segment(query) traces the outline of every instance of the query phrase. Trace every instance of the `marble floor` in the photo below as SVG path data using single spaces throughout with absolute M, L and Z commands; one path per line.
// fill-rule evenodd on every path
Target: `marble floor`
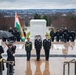
M 41 60 L 40 61 L 36 61 L 36 57 L 31 57 L 31 60 L 30 61 L 26 61 L 26 57 L 24 56 L 25 57 L 18 56 L 20 57 L 15 57 L 16 59 L 16 64 L 14 68 L 15 69 L 14 73 L 15 71 L 14 75 L 63 75 L 63 67 L 64 61 L 69 61 L 73 59 L 76 59 L 76 57 L 69 57 L 71 58 L 67 57 L 51 57 L 50 56 L 49 61 L 45 61 L 45 57 L 41 57 Z M 52 42 L 52 45 L 50 51 L 50 55 L 76 55 L 76 39 L 75 42 L 69 42 L 65 43 L 61 42 Z M 24 43 L 20 43 L 22 42 L 18 43 L 14 43 L 17 47 L 15 55 L 26 55 L 26 52 L 24 47 Z M 74 75 L 74 66 L 76 66 L 72 63 L 70 66 L 70 75 Z M 3 55 L 3 57 L 6 59 L 7 56 L 4 56 L 5 55 L 6 55 L 7 46 L 3 43 L 2 44 L 4 48 L 5 52 Z M 36 55 L 35 49 L 33 49 L 31 53 L 32 55 Z M 6 73 L 7 70 L 5 65 L 5 72 L 4 70 L 3 75 L 6 75 L 7 71 Z M 41 52 L 41 56 L 43 54 L 44 56 L 44 51 L 42 48 Z M 68 70 L 67 67 L 68 68 L 66 64 L 66 72 L 65 71 L 66 75 L 68 75 L 67 70 Z
M 64 61 L 69 61 L 73 59 L 76 59 L 74 58 L 52 58 L 52 57 L 48 60 L 50 61 L 45 61 L 45 59 L 43 56 L 40 61 L 36 61 L 36 57 L 31 58 L 31 60 L 30 61 L 26 61 L 26 57 L 22 58 L 24 57 L 16 57 L 16 64 L 14 68 L 15 69 L 14 72 L 15 72 L 14 75 L 63 75 L 63 67 Z M 71 64 L 70 69 L 70 75 L 74 75 L 74 64 Z M 68 71 L 67 68 L 68 68 L 66 64 L 66 75 L 68 74 L 67 71 Z M 6 75 L 6 67 L 5 70 L 3 73 L 3 75 Z

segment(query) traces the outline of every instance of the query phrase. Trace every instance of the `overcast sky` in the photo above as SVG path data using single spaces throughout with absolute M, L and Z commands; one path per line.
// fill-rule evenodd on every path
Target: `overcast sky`
M 72 8 L 76 8 L 76 0 L 0 0 L 0 9 L 64 9 L 68 8 L 68 9 Z

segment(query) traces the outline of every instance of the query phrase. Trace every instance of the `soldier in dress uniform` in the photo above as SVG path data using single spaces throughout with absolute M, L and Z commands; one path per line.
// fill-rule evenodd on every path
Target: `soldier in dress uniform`
M 27 57 L 27 61 L 31 60 L 30 59 L 32 47 L 32 41 L 31 43 L 30 38 L 27 38 L 27 40 L 25 44 L 25 48 Z
M 14 75 L 12 74 L 13 72 L 13 67 L 15 64 L 15 59 L 14 54 L 13 56 L 14 52 L 15 54 L 16 46 L 11 43 L 10 43 L 6 46 L 8 46 L 7 53 L 7 61 L 10 61 L 8 62 L 13 61 L 14 63 L 13 65 L 7 63 L 6 65 L 7 69 L 7 75 Z
M 43 48 L 44 48 L 46 61 L 50 60 L 49 59 L 50 49 L 51 45 L 51 41 L 52 40 L 48 39 L 48 35 L 44 35 L 46 36 L 46 39 L 43 40 Z
M 37 35 L 35 40 L 34 44 L 36 51 L 37 61 L 41 60 L 40 59 L 40 53 L 42 46 L 42 40 L 40 39 L 40 35 Z
M 2 75 L 2 71 L 4 70 L 4 65 L 3 61 L 2 56 L 1 54 L 4 53 L 4 50 L 2 46 L 0 46 L 0 71 L 0 75 Z

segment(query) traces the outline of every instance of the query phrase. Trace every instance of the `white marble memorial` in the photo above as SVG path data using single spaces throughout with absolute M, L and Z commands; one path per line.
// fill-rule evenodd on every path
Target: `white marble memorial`
M 31 35 L 30 33 L 31 40 L 35 40 L 34 39 L 36 35 L 41 35 L 42 38 L 44 38 L 46 33 L 46 20 L 42 19 L 32 19 L 30 22 L 30 31 Z

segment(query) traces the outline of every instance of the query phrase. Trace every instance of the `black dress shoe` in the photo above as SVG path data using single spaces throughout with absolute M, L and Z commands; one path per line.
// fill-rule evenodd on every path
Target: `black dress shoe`
M 30 59 L 27 59 L 27 61 L 30 61 Z
M 49 61 L 49 59 L 46 59 L 46 61 Z
M 40 61 L 40 59 L 35 60 L 38 61 Z

